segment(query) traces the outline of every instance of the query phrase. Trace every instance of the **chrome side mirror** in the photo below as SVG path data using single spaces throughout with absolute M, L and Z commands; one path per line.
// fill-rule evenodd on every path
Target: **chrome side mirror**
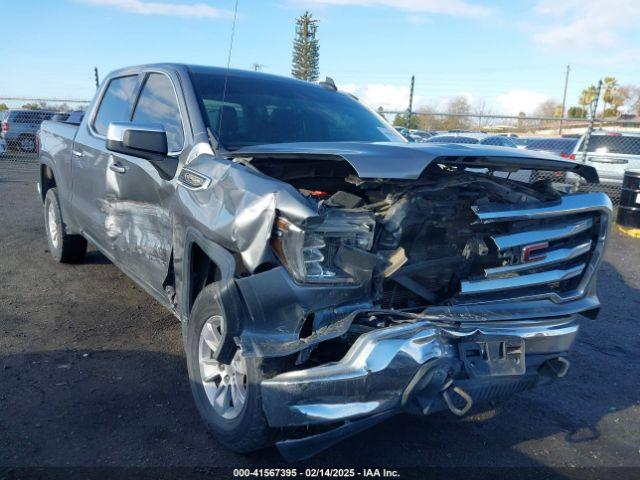
M 134 156 L 156 161 L 161 160 L 168 155 L 168 143 L 166 131 L 162 125 L 156 124 L 145 124 L 129 122 L 111 122 L 108 127 L 106 145 L 107 150 Z

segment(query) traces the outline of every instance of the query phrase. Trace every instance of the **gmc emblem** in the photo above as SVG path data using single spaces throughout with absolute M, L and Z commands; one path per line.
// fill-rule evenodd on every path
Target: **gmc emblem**
M 547 249 L 549 246 L 549 242 L 542 242 L 540 243 L 528 245 L 522 248 L 521 255 L 521 262 L 525 263 L 543 260 L 547 257 L 545 253 L 534 254 L 538 251 Z

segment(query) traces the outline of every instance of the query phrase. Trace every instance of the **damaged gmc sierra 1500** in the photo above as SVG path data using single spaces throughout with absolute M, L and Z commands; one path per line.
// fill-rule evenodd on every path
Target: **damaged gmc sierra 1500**
M 605 194 L 563 194 L 546 181 L 523 182 L 508 177 L 518 170 L 566 171 L 597 182 L 593 168 L 541 152 L 472 145 L 406 143 L 381 117 L 335 87 L 332 80 L 316 84 L 251 72 L 163 63 L 118 70 L 107 77 L 79 126 L 51 121 L 43 123 L 39 138 L 40 190 L 50 251 L 58 262 L 81 262 L 88 241 L 178 317 L 181 323 L 192 392 L 202 417 L 220 441 L 235 451 L 249 452 L 275 441 L 286 459 L 303 459 L 342 439 L 403 411 L 422 415 L 445 409 L 463 416 L 472 405 L 510 395 L 567 373 L 567 356 L 578 331 L 578 314 L 595 319 L 599 306 L 594 284 L 611 218 L 611 202 Z

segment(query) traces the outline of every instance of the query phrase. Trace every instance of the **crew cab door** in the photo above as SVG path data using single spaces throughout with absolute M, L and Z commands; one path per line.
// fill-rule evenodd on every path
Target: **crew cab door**
M 106 138 L 108 127 L 111 122 L 126 121 L 130 120 L 135 92 L 139 87 L 140 76 L 135 74 L 111 78 L 103 89 L 95 110 L 86 115 L 76 135 L 72 152 L 72 215 L 84 233 L 103 251 L 109 251 L 110 236 L 109 225 L 105 223 L 105 202 L 108 192 L 112 191 L 114 186 L 114 174 L 109 167 L 118 160 L 113 153 L 106 150 Z
M 170 77 L 165 73 L 150 72 L 143 75 L 141 89 L 131 115 L 131 125 L 160 125 L 166 131 L 168 154 L 162 158 L 147 159 L 132 152 L 128 154 L 111 152 L 112 158 L 108 165 L 110 180 L 107 184 L 102 202 L 105 210 L 105 223 L 109 238 L 108 246 L 116 262 L 132 276 L 140 280 L 159 293 L 163 292 L 163 285 L 168 272 L 171 258 L 173 229 L 170 205 L 175 189 L 173 178 L 177 170 L 178 158 L 184 146 L 185 138 L 183 123 L 176 90 Z

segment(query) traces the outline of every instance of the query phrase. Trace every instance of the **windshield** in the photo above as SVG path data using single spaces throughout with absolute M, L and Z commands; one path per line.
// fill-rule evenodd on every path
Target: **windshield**
M 627 154 L 632 155 L 640 155 L 640 136 L 605 135 L 592 135 L 589 139 L 588 148 L 588 152 L 599 153 Z
M 228 76 L 224 104 L 222 100 L 225 78 L 221 74 L 191 72 L 191 76 L 205 121 L 220 143 L 226 148 L 232 150 L 251 145 L 278 143 L 360 141 L 365 142 L 388 141 L 403 142 L 406 141 L 377 115 L 349 96 L 314 84 L 308 84 L 267 77 L 245 77 L 232 74 Z

